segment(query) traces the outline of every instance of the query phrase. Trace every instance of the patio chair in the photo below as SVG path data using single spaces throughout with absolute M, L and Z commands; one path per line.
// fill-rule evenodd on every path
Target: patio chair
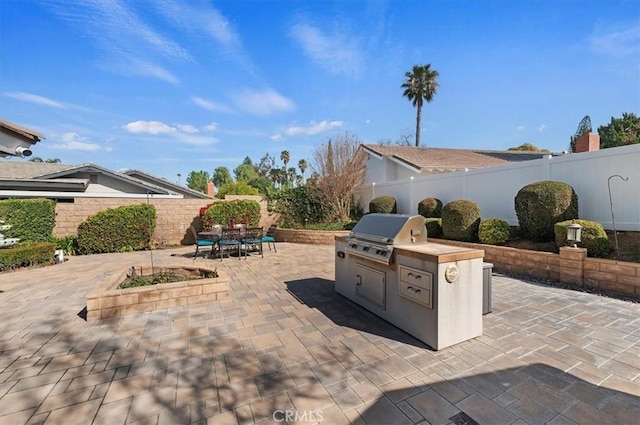
M 225 251 L 227 251 L 227 255 L 229 256 L 229 251 L 232 249 L 237 249 L 239 259 L 241 259 L 241 233 L 240 229 L 222 229 L 221 236 L 218 242 L 220 253 L 221 262 L 223 260 Z
M 261 255 L 264 259 L 263 247 L 262 249 L 263 244 L 262 240 L 263 236 L 263 227 L 258 228 L 248 228 L 242 241 L 244 249 L 245 259 L 246 259 L 248 255 L 248 251 L 251 249 L 257 250 Z
M 194 242 L 196 246 L 196 250 L 194 256 L 194 260 L 196 259 L 199 251 L 200 247 L 211 247 L 212 252 L 213 251 L 216 241 L 212 239 L 205 238 L 201 238 L 198 234 L 193 226 L 190 226 L 190 231 L 192 234 L 195 242 Z
M 262 240 L 263 243 L 267 243 L 269 250 L 271 250 L 271 244 L 273 244 L 274 251 L 277 253 L 277 251 L 275 242 L 275 230 L 277 226 L 275 225 L 271 225 L 266 233 L 266 234 L 263 235 Z

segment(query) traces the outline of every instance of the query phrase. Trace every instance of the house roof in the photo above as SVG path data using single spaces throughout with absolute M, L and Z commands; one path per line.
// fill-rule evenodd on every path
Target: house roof
M 193 190 L 187 187 L 175 184 L 164 178 L 158 177 L 137 169 L 122 170 L 122 173 L 130 177 L 154 184 L 160 187 L 162 187 L 174 192 L 186 194 L 192 197 L 207 199 L 211 197 L 206 194 Z
M 137 170 L 133 175 L 129 175 L 125 172 L 117 172 L 92 163 L 76 165 L 23 161 L 0 161 L 0 176 L 1 186 L 10 186 L 12 181 L 15 187 L 26 187 L 28 181 L 30 187 L 42 187 L 48 181 L 53 186 L 64 187 L 64 184 L 74 183 L 77 188 L 78 180 L 68 177 L 80 172 L 91 173 L 100 173 L 138 187 L 142 190 L 151 194 L 168 195 L 182 194 L 191 197 L 210 198 L 206 195 L 171 183 L 165 180 Z M 154 184 L 154 182 L 162 182 L 162 184 Z M 137 178 L 136 175 L 144 178 Z
M 435 148 L 426 148 L 407 146 L 398 146 L 366 144 L 360 146 L 366 151 L 380 157 L 388 157 L 392 160 L 413 169 L 418 172 L 425 170 L 430 171 L 450 171 L 468 168 L 478 168 L 501 165 L 517 162 L 538 159 L 550 154 L 541 152 L 506 151 L 490 150 Z
M 26 128 L 13 123 L 11 123 L 5 120 L 0 119 L 0 127 L 4 128 L 30 140 L 30 142 L 34 144 L 40 140 L 45 138 L 44 134 Z

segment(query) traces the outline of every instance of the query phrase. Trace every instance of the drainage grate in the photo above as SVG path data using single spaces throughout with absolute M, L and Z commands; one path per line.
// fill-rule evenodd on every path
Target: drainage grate
M 455 425 L 480 425 L 480 424 L 463 412 L 459 412 L 459 413 L 449 418 Z

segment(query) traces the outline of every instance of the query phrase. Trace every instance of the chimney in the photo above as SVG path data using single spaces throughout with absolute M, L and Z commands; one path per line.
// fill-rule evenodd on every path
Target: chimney
M 207 195 L 211 197 L 214 197 L 215 195 L 215 186 L 213 182 L 208 182 L 207 187 Z
M 600 135 L 589 132 L 583 134 L 576 139 L 575 145 L 575 149 L 574 153 L 588 152 L 595 151 L 599 150 L 600 146 Z

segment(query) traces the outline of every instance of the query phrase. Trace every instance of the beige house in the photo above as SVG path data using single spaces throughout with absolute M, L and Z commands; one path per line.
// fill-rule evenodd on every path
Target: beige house
M 46 198 L 56 201 L 56 224 L 53 235 L 60 236 L 75 234 L 80 223 L 99 211 L 124 205 L 147 203 L 155 205 L 157 213 L 157 225 L 154 237 L 160 244 L 172 245 L 191 242 L 188 230 L 190 225 L 199 226 L 199 209 L 214 202 L 213 198 L 205 194 L 138 170 L 132 170 L 117 172 L 95 164 L 70 165 L 66 164 L 32 162 L 14 159 L 0 162 L 0 199 L 17 198 Z
M 550 155 L 548 152 L 505 151 L 495 150 L 465 149 L 435 148 L 427 148 L 408 146 L 400 146 L 363 144 L 358 148 L 366 153 L 366 171 L 365 184 L 380 183 L 427 175 L 494 166 L 537 159 Z

